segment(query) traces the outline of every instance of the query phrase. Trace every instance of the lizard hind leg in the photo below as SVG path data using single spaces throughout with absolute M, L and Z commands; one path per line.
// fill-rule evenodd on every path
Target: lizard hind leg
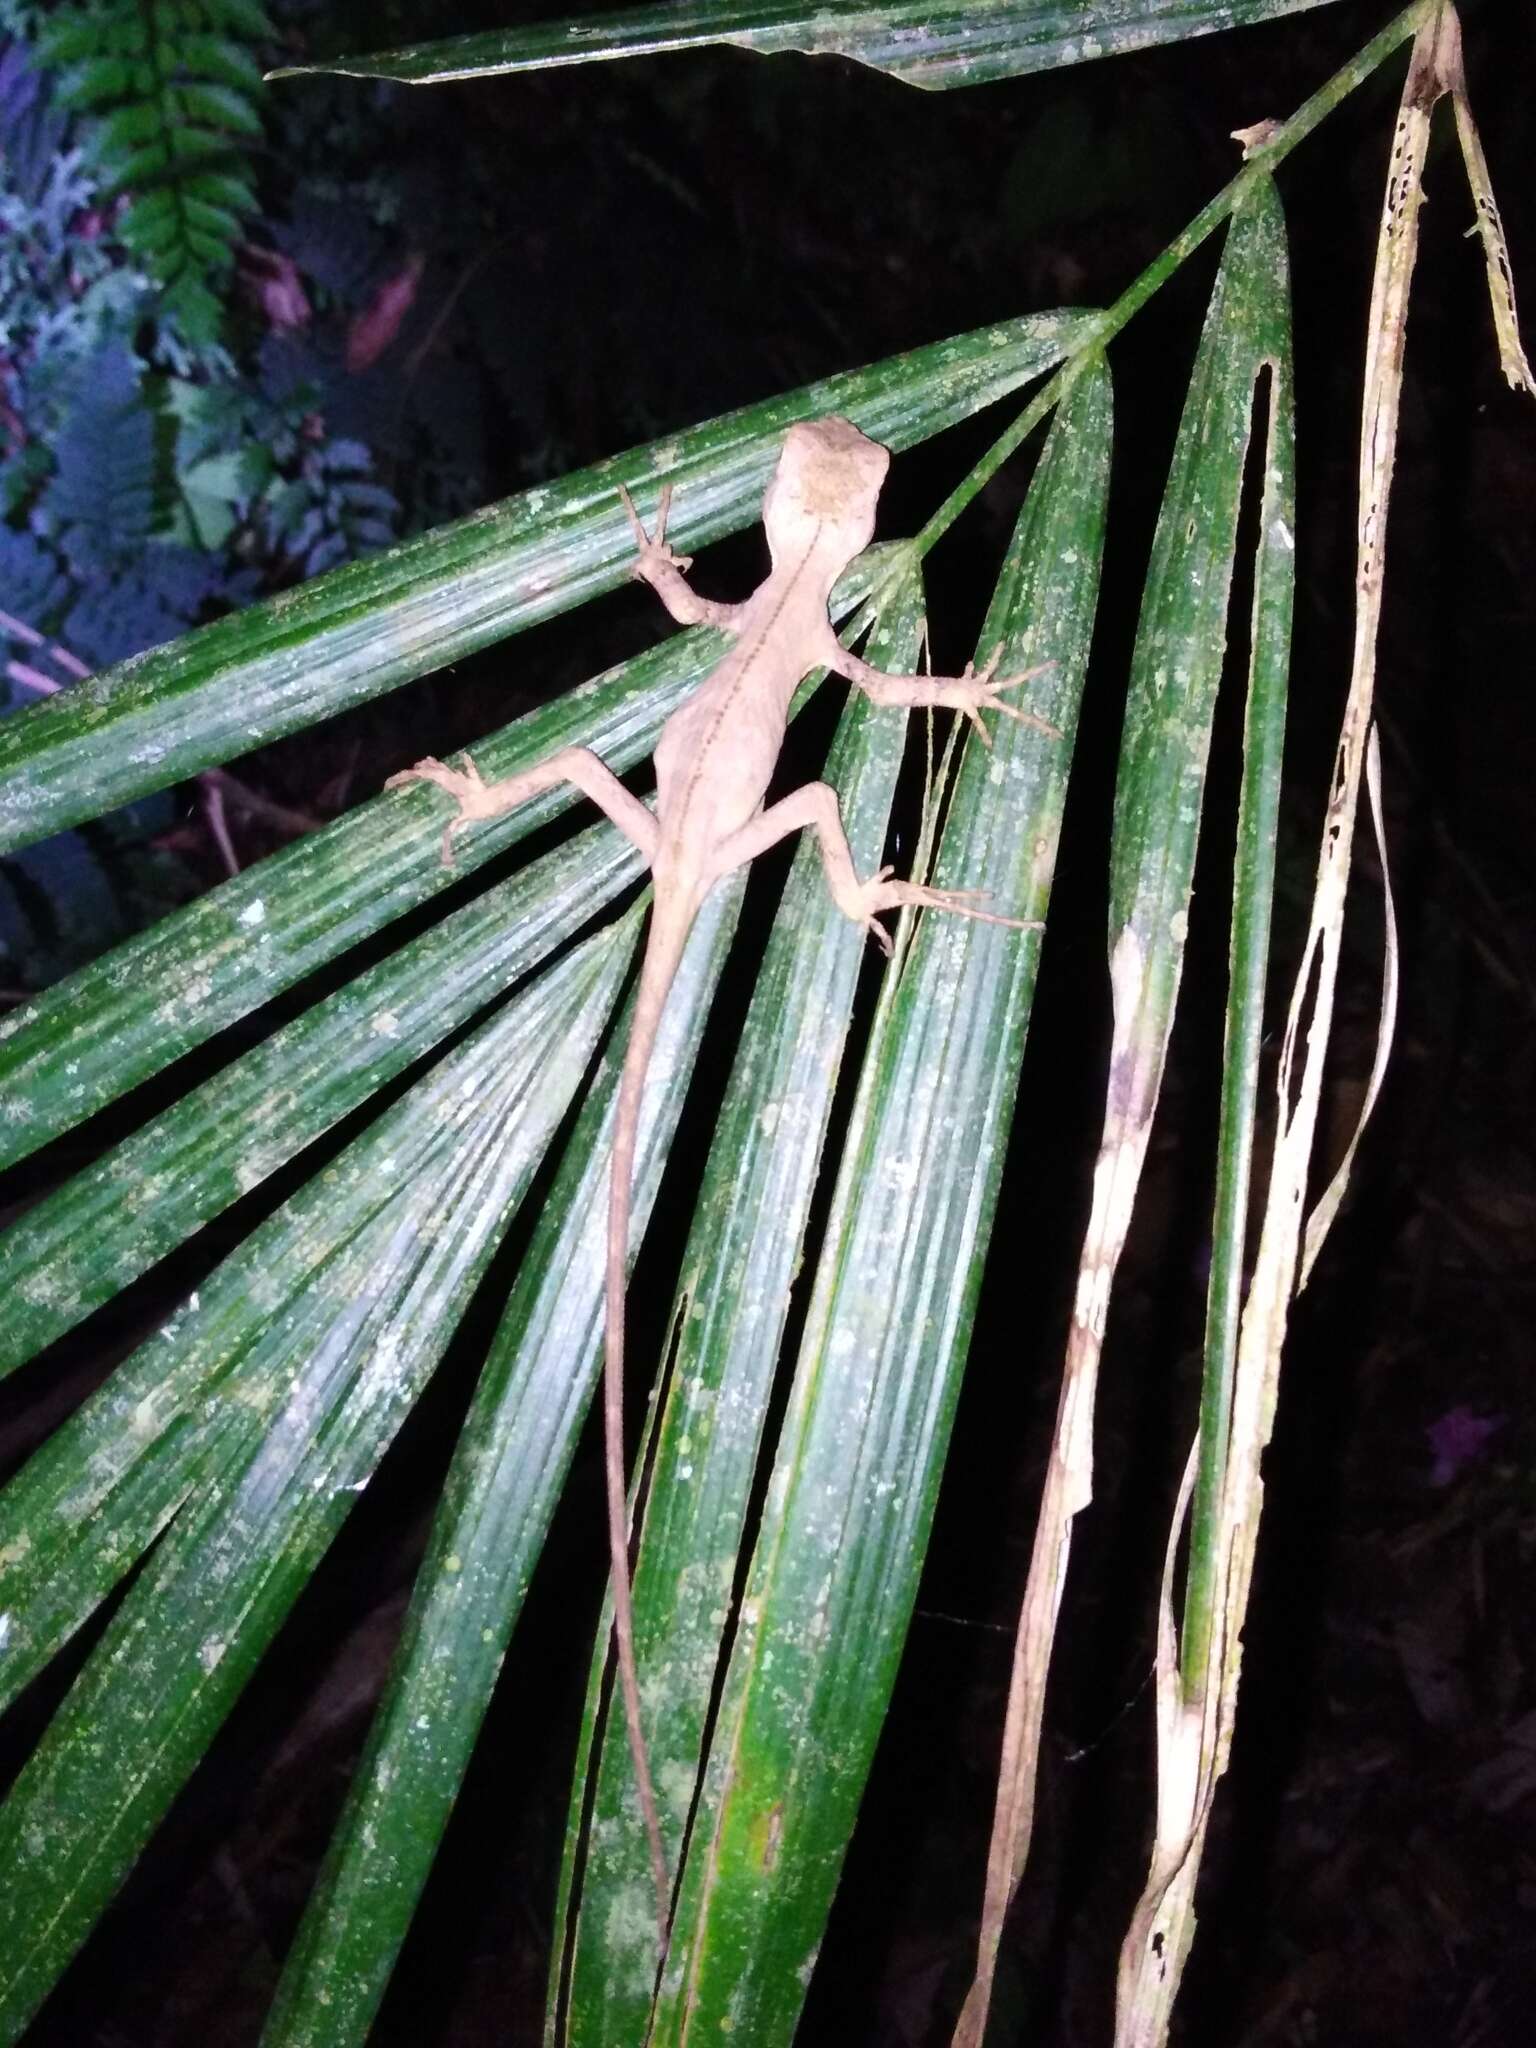
M 716 855 L 714 874 L 722 874 L 750 861 L 794 831 L 809 828 L 815 831 L 830 894 L 839 909 L 853 921 L 864 926 L 889 957 L 893 949 L 890 935 L 878 921 L 880 912 L 912 906 L 939 910 L 1017 929 L 1036 928 L 1034 921 L 1016 919 L 976 907 L 986 892 L 939 889 L 891 878 L 893 871 L 887 866 L 865 881 L 858 877 L 842 823 L 837 794 L 827 783 L 815 782 L 796 790 L 727 838 Z

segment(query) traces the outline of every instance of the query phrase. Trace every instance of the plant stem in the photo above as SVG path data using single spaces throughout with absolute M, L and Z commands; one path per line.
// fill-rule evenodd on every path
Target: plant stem
M 930 517 L 911 543 L 913 560 L 923 557 L 1048 412 L 1066 396 L 1085 368 L 1196 249 L 1240 206 L 1253 183 L 1271 175 L 1277 165 L 1346 97 L 1361 84 L 1403 43 L 1414 36 L 1440 0 L 1414 0 L 1261 144 L 1249 148 L 1242 169 L 1109 307 L 1085 323 L 1065 362 Z

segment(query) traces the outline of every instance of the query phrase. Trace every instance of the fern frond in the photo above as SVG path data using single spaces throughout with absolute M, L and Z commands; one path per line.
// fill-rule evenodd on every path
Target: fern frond
M 0 137 L 4 137 L 5 186 L 26 206 L 41 206 L 48 183 L 55 178 L 56 161 L 63 148 L 67 123 L 63 115 L 51 105 L 37 72 L 29 66 L 22 44 L 13 42 L 0 48 Z
M 74 568 L 90 575 L 140 553 L 156 522 L 154 417 L 140 389 L 140 364 L 122 347 L 110 347 L 78 367 L 75 401 L 54 448 L 56 471 L 43 500 L 45 517 Z
M 63 102 L 90 119 L 92 152 L 103 178 L 130 201 L 119 227 L 120 239 L 144 262 L 189 341 L 214 340 L 220 325 L 219 287 L 231 268 L 243 218 L 255 205 L 251 185 L 241 171 L 238 153 L 261 136 L 262 74 L 248 46 L 271 33 L 264 14 L 251 0 L 184 0 L 172 8 L 151 0 L 80 0 L 49 22 L 39 51 L 43 61 L 63 74 Z

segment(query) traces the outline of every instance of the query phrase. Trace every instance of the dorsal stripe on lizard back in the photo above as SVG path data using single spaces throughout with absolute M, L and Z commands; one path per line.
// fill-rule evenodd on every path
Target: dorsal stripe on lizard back
M 782 581 L 777 605 L 763 623 L 751 647 L 737 646 L 738 661 L 729 693 L 722 696 L 686 784 L 683 801 L 693 794 L 708 757 L 709 744 L 733 714 L 736 698 L 749 683 L 756 660 L 772 643 L 779 620 L 815 552 L 824 522 L 818 521 L 799 561 Z

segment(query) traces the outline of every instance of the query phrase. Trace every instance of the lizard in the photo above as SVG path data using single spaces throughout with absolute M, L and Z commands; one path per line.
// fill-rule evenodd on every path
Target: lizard
M 841 417 L 790 426 L 763 502 L 771 570 L 749 599 L 733 604 L 704 598 L 686 580 L 693 558 L 674 554 L 665 539 L 671 487 L 660 490 L 654 536 L 648 533 L 623 485 L 618 490 L 638 548 L 633 575 L 651 585 L 676 623 L 720 629 L 733 643 L 690 698 L 666 720 L 655 748 L 656 798 L 654 813 L 590 750 L 568 745 L 518 774 L 487 785 L 467 754 L 460 769 L 430 757 L 389 778 L 388 787 L 427 781 L 454 798 L 459 808 L 444 830 L 443 862 L 452 866 L 454 837 L 472 821 L 493 818 L 566 781 L 595 803 L 637 847 L 653 873 L 652 911 L 618 1088 L 611 1151 L 605 1270 L 604 1463 L 615 1643 L 628 1738 L 656 1890 L 660 1945 L 669 1935 L 671 1886 L 644 1734 L 634 1647 L 623 1435 L 625 1301 L 633 1175 L 642 1093 L 665 1004 L 693 923 L 714 882 L 802 828 L 815 831 L 829 890 L 838 908 L 893 954 L 878 914 L 910 905 L 943 910 L 1023 929 L 1027 923 L 976 908 L 973 892 L 942 890 L 895 879 L 889 866 L 862 881 L 856 872 L 833 788 L 813 781 L 765 808 L 795 690 L 814 668 L 834 670 L 882 706 L 944 706 L 964 714 L 990 746 L 981 710 L 992 710 L 1060 737 L 1049 723 L 998 698 L 1039 671 L 993 680 L 999 658 L 952 678 L 883 673 L 842 647 L 827 608 L 834 583 L 870 542 L 890 453 Z

